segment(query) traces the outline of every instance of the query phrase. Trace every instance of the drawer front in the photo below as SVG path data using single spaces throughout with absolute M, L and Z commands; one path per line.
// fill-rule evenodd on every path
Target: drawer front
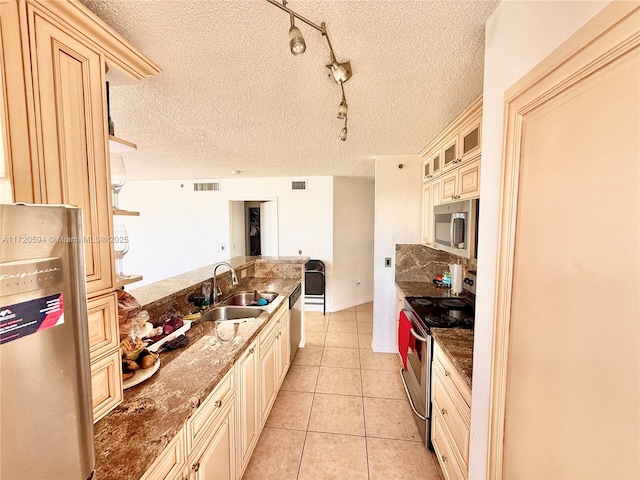
M 445 480 L 467 479 L 467 470 L 461 465 L 452 445 L 451 441 L 443 421 L 442 417 L 438 411 L 434 411 L 433 416 L 432 441 L 436 455 L 444 474 Z
M 141 478 L 141 480 L 156 480 L 165 479 L 165 480 L 178 478 L 185 465 L 185 448 L 184 433 L 181 429 L 178 434 L 173 438 L 153 464 Z
M 118 349 L 113 352 L 99 359 L 91 364 L 92 402 L 94 423 L 97 421 L 122 402 L 123 397 L 122 382 L 121 357 L 120 350 Z
M 189 419 L 186 425 L 186 441 L 188 451 L 191 451 L 201 440 L 206 433 L 210 425 L 214 423 L 221 413 L 225 404 L 231 399 L 233 399 L 234 392 L 233 383 L 233 370 L 232 368 L 198 408 L 194 415 Z
M 444 377 L 443 382 L 446 386 L 451 385 L 451 390 L 455 389 L 470 409 L 471 402 L 471 391 L 466 383 L 458 373 L 437 343 L 438 342 L 434 342 L 434 349 L 433 368 L 440 371 Z
M 461 457 L 465 466 L 468 465 L 468 460 L 470 433 L 470 425 L 459 411 L 448 392 L 444 386 L 439 373 L 435 373 L 433 385 L 433 409 L 439 412 L 450 435 L 454 445 Z
M 457 194 L 457 189 L 458 173 L 459 172 L 455 171 L 442 177 L 441 182 L 441 203 L 445 203 L 449 202 L 454 201 L 453 197 Z
M 108 295 L 95 298 L 88 301 L 88 330 L 90 354 L 91 358 L 97 358 L 105 353 L 118 347 L 119 341 L 117 310 L 117 301 L 116 292 Z

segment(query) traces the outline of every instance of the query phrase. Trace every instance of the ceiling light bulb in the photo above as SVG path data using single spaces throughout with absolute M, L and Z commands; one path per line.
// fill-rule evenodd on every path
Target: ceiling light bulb
M 290 48 L 292 54 L 297 55 L 302 54 L 306 49 L 306 45 L 303 37 L 299 29 L 294 25 L 292 25 L 289 30 Z
M 339 119 L 345 119 L 347 115 L 348 111 L 348 106 L 345 100 L 343 99 L 339 106 L 337 117 Z
M 346 141 L 347 137 L 347 129 L 346 124 L 341 130 L 339 135 L 339 139 L 342 141 Z

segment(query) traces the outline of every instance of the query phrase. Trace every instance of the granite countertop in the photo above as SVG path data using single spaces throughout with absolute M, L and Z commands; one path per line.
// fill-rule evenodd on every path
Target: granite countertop
M 212 271 L 217 262 L 197 269 L 162 280 L 149 285 L 131 289 L 130 293 L 143 305 L 151 303 L 182 289 L 201 282 L 212 279 Z M 260 256 L 238 256 L 224 261 L 230 264 L 236 270 L 240 270 L 254 264 L 274 263 L 281 264 L 305 264 L 309 259 L 309 257 L 303 257 L 281 256 L 276 257 Z M 221 267 L 220 272 L 221 273 L 227 270 Z
M 255 289 L 279 292 L 280 296 L 265 308 L 265 312 L 254 320 L 238 324 L 238 329 L 235 339 L 228 343 L 221 343 L 215 334 L 215 322 L 198 322 L 187 333 L 189 344 L 184 348 L 159 354 L 161 365 L 157 373 L 139 385 L 125 390 L 123 403 L 94 425 L 94 435 L 96 459 L 95 476 L 96 480 L 139 479 L 194 412 L 198 405 L 202 403 L 248 346 L 256 337 L 273 314 L 286 300 L 302 279 L 247 277 L 234 290 L 238 291 Z
M 473 351 L 474 331 L 469 329 L 447 328 L 431 328 L 431 333 L 434 339 L 442 349 L 446 356 L 471 390 L 472 385 Z

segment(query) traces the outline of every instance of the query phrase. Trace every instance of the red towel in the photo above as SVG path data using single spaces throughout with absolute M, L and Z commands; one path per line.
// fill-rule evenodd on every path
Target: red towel
M 404 311 L 401 311 L 399 316 L 398 339 L 398 347 L 399 351 L 403 364 L 404 369 L 407 370 L 407 357 L 409 348 L 411 343 L 415 346 L 415 342 L 410 342 L 413 338 L 410 332 L 412 326 L 410 321 L 406 315 Z

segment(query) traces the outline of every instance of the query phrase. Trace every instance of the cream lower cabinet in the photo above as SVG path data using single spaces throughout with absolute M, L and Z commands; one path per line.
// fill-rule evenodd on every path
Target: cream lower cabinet
M 238 422 L 238 436 L 237 440 L 238 454 L 238 469 L 241 477 L 249 461 L 259 437 L 261 427 L 260 420 L 260 368 L 257 341 L 254 341 L 236 363 L 236 379 Z
M 289 310 L 284 304 L 274 316 L 269 325 L 260 335 L 260 366 L 261 384 L 260 407 L 260 425 L 263 427 L 270 412 L 280 387 L 289 368 Z
M 235 405 L 233 400 L 222 405 L 220 417 L 211 428 L 203 440 L 202 445 L 191 454 L 187 462 L 188 480 L 233 480 L 237 478 L 235 456 Z
M 285 302 L 272 317 L 257 339 L 250 344 L 233 366 L 189 419 L 178 435 L 171 441 L 145 474 L 141 480 L 236 480 L 241 478 L 249 462 L 269 413 L 289 367 L 289 336 L 290 320 L 288 306 Z
M 435 452 L 445 477 L 447 480 L 468 478 L 468 468 L 471 412 L 470 408 L 471 400 L 471 391 L 460 375 L 459 375 L 438 344 L 434 341 L 434 351 L 432 367 L 432 428 L 431 437 Z

